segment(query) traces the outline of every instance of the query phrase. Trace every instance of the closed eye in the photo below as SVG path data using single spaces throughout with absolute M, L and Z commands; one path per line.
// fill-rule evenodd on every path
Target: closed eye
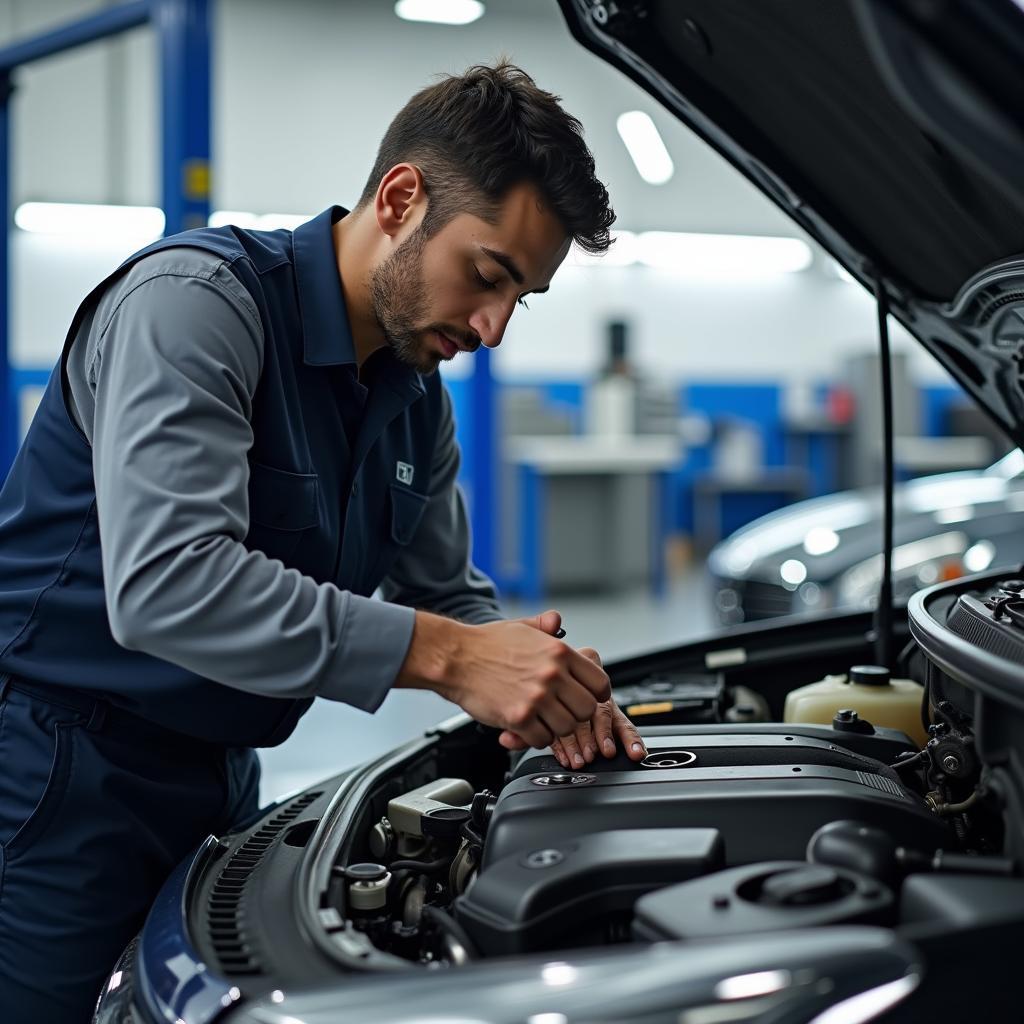
M 493 290 L 497 287 L 497 283 L 486 278 L 482 275 L 478 269 L 474 265 L 473 269 L 476 280 L 480 287 L 486 290 Z M 523 296 L 517 297 L 517 304 L 525 309 L 530 309 Z
M 496 282 L 490 280 L 484 277 L 474 265 L 473 269 L 477 281 L 480 286 L 481 287 L 487 290 L 494 290 L 497 286 Z

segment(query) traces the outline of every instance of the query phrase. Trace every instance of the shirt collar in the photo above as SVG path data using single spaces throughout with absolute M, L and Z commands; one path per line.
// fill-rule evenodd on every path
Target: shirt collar
M 311 220 L 300 225 L 293 231 L 293 250 L 304 347 L 304 362 L 310 365 L 356 364 L 356 353 L 339 274 L 331 226 L 349 212 L 340 206 L 332 206 Z
M 356 353 L 339 273 L 332 232 L 332 225 L 349 213 L 345 208 L 336 205 L 328 208 L 311 220 L 300 225 L 293 231 L 293 248 L 304 348 L 304 362 L 308 365 L 323 365 L 357 364 Z M 410 367 L 406 367 L 389 353 L 384 361 L 383 376 L 397 393 L 411 401 L 425 392 L 421 375 Z

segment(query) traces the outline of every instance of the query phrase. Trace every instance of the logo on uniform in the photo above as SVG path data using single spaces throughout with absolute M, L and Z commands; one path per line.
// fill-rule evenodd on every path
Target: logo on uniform
M 396 462 L 396 475 L 399 482 L 407 485 L 411 485 L 413 480 L 414 468 L 412 465 L 401 461 Z

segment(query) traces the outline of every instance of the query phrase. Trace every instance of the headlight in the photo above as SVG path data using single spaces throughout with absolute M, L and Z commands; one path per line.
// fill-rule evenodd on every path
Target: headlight
M 894 548 L 892 558 L 894 594 L 900 598 L 907 597 L 917 590 L 941 581 L 954 579 L 968 572 L 982 571 L 994 560 L 995 546 L 985 540 L 971 546 L 968 537 L 960 531 L 951 532 L 907 543 Z M 877 601 L 883 565 L 882 555 L 878 554 L 855 565 L 840 577 L 837 586 L 837 602 L 840 606 L 857 607 L 873 607 Z

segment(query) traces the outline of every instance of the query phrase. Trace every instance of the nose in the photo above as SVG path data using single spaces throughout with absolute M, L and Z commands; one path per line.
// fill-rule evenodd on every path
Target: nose
M 469 319 L 469 325 L 479 337 L 483 345 L 489 348 L 496 348 L 501 342 L 508 323 L 515 308 L 515 299 L 511 302 L 490 303 L 478 309 Z

